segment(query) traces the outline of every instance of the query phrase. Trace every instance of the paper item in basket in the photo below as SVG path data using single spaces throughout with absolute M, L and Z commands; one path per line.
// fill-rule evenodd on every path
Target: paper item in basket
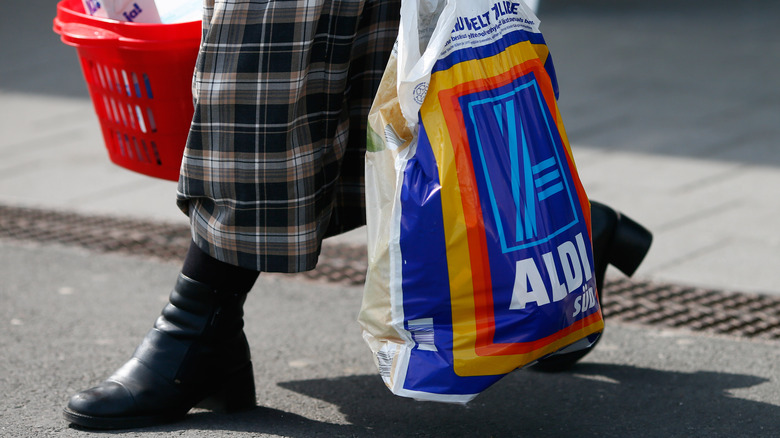
M 82 0 L 85 11 L 92 16 L 111 19 L 128 22 L 141 23 L 161 23 L 160 17 L 154 0 Z
M 158 0 L 157 7 L 161 22 L 166 24 L 187 22 L 200 20 L 202 17 L 202 0 Z

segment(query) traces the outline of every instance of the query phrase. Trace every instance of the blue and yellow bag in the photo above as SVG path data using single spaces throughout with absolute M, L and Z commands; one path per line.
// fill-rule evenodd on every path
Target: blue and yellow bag
M 370 114 L 366 168 L 369 268 L 359 320 L 384 382 L 395 394 L 420 399 L 464 403 L 513 370 L 560 351 L 588 347 L 605 327 L 595 289 L 588 200 L 579 179 L 557 105 L 557 85 L 552 61 L 534 13 L 521 1 L 404 1 L 399 38 Z

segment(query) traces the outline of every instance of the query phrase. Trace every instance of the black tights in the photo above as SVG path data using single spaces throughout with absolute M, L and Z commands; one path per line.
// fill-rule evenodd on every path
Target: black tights
M 193 242 L 191 242 L 182 267 L 182 274 L 192 279 L 206 284 L 219 291 L 223 291 L 233 293 L 248 293 L 252 288 L 260 273 L 260 272 L 236 266 L 220 261 L 212 257 L 203 251 Z

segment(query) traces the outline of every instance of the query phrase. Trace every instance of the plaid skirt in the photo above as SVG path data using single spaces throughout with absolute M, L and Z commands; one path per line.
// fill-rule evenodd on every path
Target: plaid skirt
M 272 272 L 299 272 L 315 268 L 323 238 L 365 225 L 364 167 L 367 115 L 397 34 L 400 0 L 204 0 L 203 38 L 193 80 L 195 112 L 183 159 L 177 193 L 177 204 L 190 218 L 193 240 L 205 252 L 222 261 L 253 270 Z

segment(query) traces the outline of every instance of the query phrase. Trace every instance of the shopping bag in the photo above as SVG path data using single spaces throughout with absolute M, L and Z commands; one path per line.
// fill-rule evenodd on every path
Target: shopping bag
M 456 0 L 403 1 L 400 34 L 369 115 L 366 173 L 369 266 L 359 321 L 381 376 L 392 393 L 416 399 L 466 403 L 509 372 L 553 354 L 584 348 L 592 344 L 603 330 L 603 320 L 595 289 L 588 200 L 579 179 L 556 101 L 558 91 L 552 59 L 539 28 L 539 20 L 523 1 Z

